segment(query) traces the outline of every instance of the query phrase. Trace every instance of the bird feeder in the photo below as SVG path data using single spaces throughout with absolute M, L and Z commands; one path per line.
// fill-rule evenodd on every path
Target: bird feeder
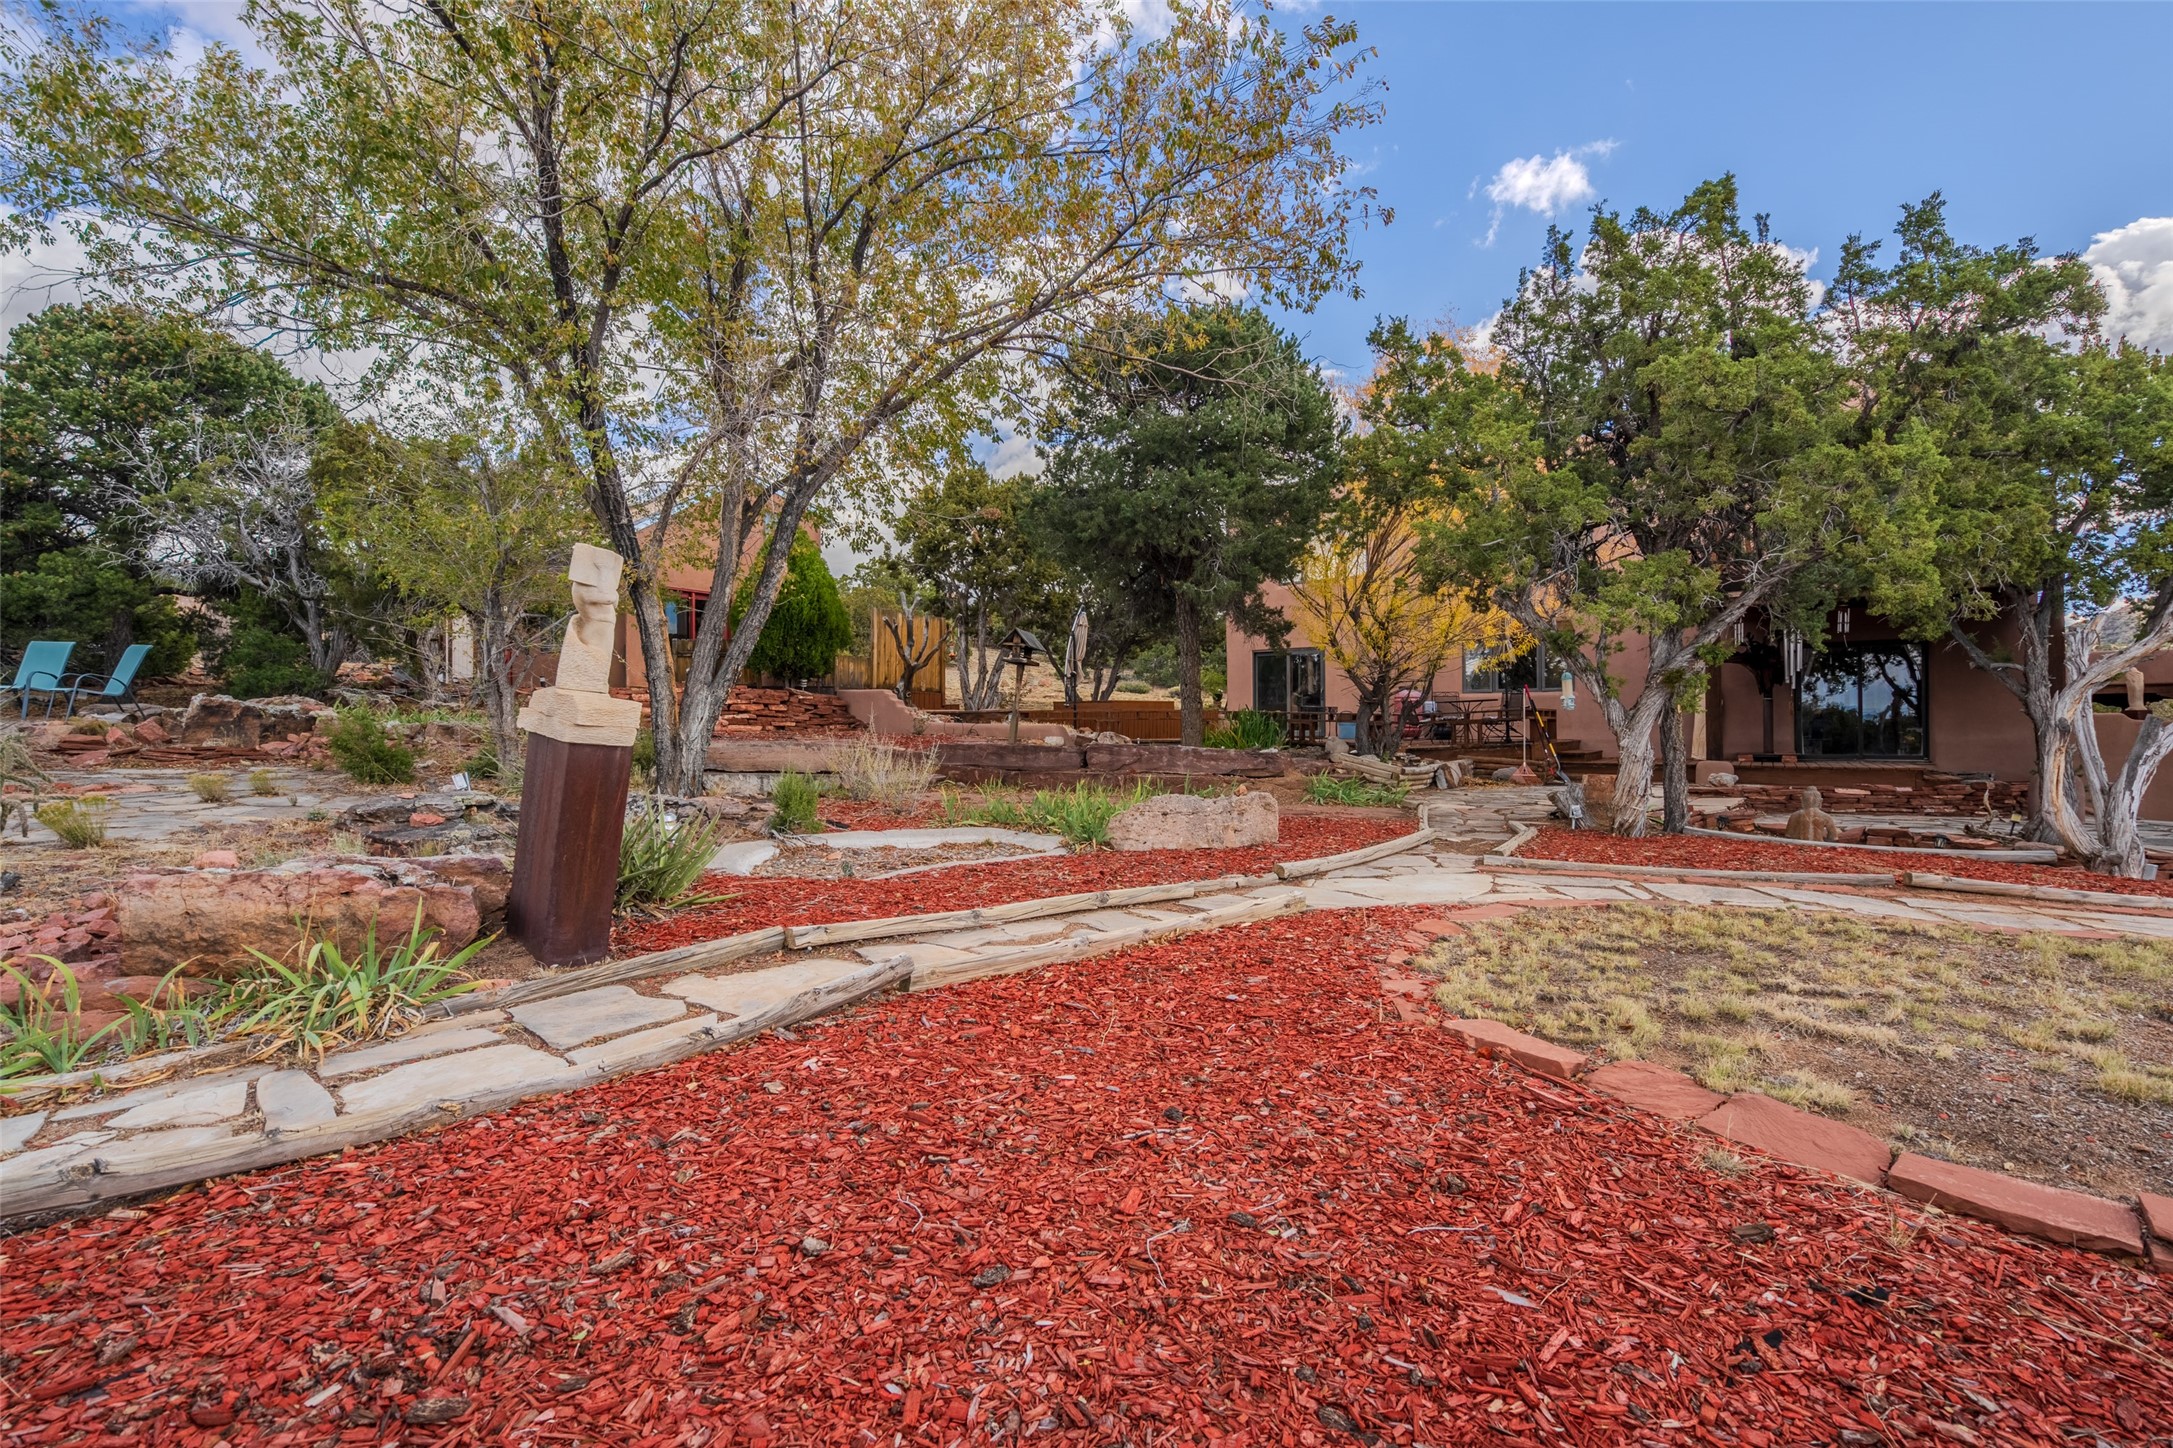
M 1029 666 L 1051 657 L 1049 651 L 1031 632 L 1015 627 L 1001 641 L 999 647 L 999 665 L 1013 668 L 1015 672 L 1013 702 L 1008 721 L 1008 740 L 1015 745 L 1019 738 L 1024 673 Z

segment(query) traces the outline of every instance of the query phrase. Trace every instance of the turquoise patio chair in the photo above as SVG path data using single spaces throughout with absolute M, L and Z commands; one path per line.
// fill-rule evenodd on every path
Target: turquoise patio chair
M 33 693 L 44 694 L 48 717 L 53 699 L 66 691 L 63 674 L 67 660 L 75 645 L 72 641 L 31 641 L 26 646 L 11 686 L 19 696 L 21 717 L 27 718 L 28 704 Z
M 94 702 L 114 703 L 125 709 L 138 704 L 134 694 L 134 681 L 143 661 L 151 651 L 151 644 L 137 643 L 126 647 L 117 667 L 99 683 L 99 676 L 87 673 L 70 676 L 73 682 L 68 685 L 67 713 L 72 715 L 79 697 L 88 693 Z

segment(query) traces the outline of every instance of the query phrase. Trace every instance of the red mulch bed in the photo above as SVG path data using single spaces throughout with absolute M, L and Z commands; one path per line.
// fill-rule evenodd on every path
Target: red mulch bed
M 2143 895 L 2173 896 L 2173 879 L 2145 881 L 2103 875 L 2074 868 L 1977 859 L 1962 853 L 1863 851 L 1823 848 L 1762 839 L 1723 839 L 1701 836 L 1654 836 L 1636 839 L 1549 827 L 1518 851 L 1519 856 L 1603 864 L 1658 865 L 1689 868 L 1851 873 L 1872 873 L 1914 870 L 1965 878 Z
M 614 934 L 614 954 L 623 957 L 775 925 L 835 922 L 978 907 L 1084 891 L 1169 883 L 1235 874 L 1264 874 L 1278 862 L 1327 856 L 1411 833 L 1410 820 L 1288 816 L 1282 818 L 1277 845 L 1231 850 L 1104 851 L 960 867 L 892 880 L 705 877 L 697 889 L 733 896 L 720 906 L 684 911 L 662 921 L 621 926 Z
M 1440 1031 L 1382 1024 L 1376 960 L 1413 911 L 1309 915 L 879 1004 L 801 1031 L 342 1158 L 188 1189 L 147 1209 L 28 1232 L 0 1248 L 0 1430 L 19 1442 L 293 1443 L 942 1444 L 1019 1439 L 1076 1444 L 1575 1443 L 2140 1442 L 2173 1399 L 2173 1294 L 2140 1268 L 2026 1241 L 1771 1164 L 1728 1178 L 1700 1166 L 1700 1136 L 1476 1056 Z

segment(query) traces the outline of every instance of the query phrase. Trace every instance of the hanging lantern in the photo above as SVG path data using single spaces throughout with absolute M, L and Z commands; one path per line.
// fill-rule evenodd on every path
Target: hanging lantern
M 1839 637 L 1845 639 L 1849 633 L 1850 623 L 1850 607 L 1844 602 L 1838 607 L 1836 615 L 1836 632 Z
M 1734 643 L 1739 646 L 1746 642 L 1747 636 L 1747 625 L 1745 620 L 1739 616 L 1731 626 L 1731 636 Z

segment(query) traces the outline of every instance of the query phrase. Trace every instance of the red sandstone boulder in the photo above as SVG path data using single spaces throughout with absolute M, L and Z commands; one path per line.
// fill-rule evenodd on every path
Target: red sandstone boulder
M 186 963 L 196 975 L 223 976 L 246 968 L 251 947 L 277 957 L 291 955 L 304 931 L 350 950 L 359 948 L 373 925 L 380 946 L 406 937 L 420 909 L 423 926 L 438 931 L 445 949 L 457 949 L 480 934 L 482 913 L 474 886 L 445 879 L 413 862 L 301 861 L 268 870 L 224 872 L 166 871 L 138 873 L 127 880 L 119 898 L 120 960 L 126 974 L 159 975 Z
M 209 746 L 225 748 L 255 748 L 262 742 L 264 713 L 255 705 L 223 695 L 196 695 L 178 721 L 178 743 L 187 746 Z

